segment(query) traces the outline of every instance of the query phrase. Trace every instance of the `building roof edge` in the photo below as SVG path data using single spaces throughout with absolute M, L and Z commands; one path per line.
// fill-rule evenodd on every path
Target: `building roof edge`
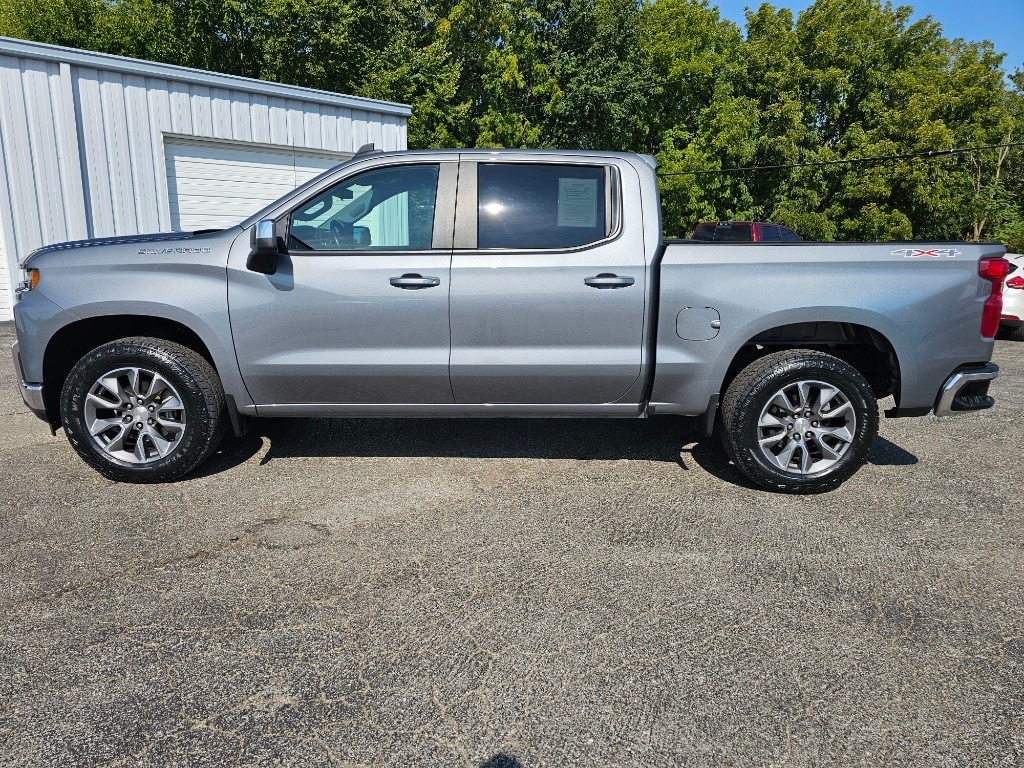
M 163 79 L 237 91 L 254 92 L 276 97 L 406 117 L 411 114 L 411 107 L 406 104 L 384 101 L 250 78 L 84 50 L 0 36 L 0 54 L 21 58 L 68 63 L 77 66 Z

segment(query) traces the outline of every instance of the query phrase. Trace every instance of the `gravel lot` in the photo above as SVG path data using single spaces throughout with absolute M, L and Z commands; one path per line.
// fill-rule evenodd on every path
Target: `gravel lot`
M 92 472 L 19 402 L 9 356 L 0 356 L 0 617 L 0 763 L 13 766 L 128 765 L 663 766 L 1020 766 L 1024 761 L 1024 483 L 1024 343 L 997 344 L 996 409 L 978 415 L 886 421 L 866 467 L 836 492 L 806 499 L 753 490 L 683 418 L 642 421 L 265 421 L 243 440 L 230 440 L 200 475 L 163 487 L 117 485 Z M 0 323 L 0 345 L 7 350 L 14 328 Z

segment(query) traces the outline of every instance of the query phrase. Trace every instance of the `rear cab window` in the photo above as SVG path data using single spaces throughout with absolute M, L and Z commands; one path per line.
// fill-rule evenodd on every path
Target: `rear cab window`
M 710 223 L 698 225 L 693 234 L 692 239 L 710 242 L 749 242 L 753 240 L 753 230 L 751 224 L 740 224 L 725 222 L 714 224 Z
M 696 227 L 691 239 L 703 241 L 714 241 L 715 226 L 711 224 L 703 224 Z
M 734 224 L 725 226 L 715 226 L 713 241 L 720 242 L 749 242 L 753 240 L 752 226 L 749 224 Z

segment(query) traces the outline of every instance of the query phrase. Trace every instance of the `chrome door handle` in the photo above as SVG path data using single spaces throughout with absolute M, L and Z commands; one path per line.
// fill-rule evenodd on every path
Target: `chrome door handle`
M 610 273 L 601 273 L 596 276 L 585 278 L 584 282 L 587 286 L 602 289 L 611 289 L 630 286 L 635 283 L 635 279 L 630 276 L 620 276 Z
M 427 276 L 426 277 L 416 273 L 408 273 L 398 277 L 392 277 L 389 281 L 392 286 L 408 290 L 415 290 L 425 288 L 440 286 L 440 278 Z

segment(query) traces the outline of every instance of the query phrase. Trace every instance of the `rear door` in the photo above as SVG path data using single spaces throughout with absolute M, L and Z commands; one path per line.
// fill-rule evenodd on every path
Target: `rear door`
M 582 158 L 538 163 L 536 156 L 517 161 L 485 162 L 477 155 L 464 155 L 460 170 L 450 304 L 452 342 L 450 374 L 455 401 L 460 404 L 603 404 L 620 400 L 639 377 L 641 371 L 646 275 L 642 225 L 623 219 L 623 198 L 639 206 L 639 179 L 630 165 Z

